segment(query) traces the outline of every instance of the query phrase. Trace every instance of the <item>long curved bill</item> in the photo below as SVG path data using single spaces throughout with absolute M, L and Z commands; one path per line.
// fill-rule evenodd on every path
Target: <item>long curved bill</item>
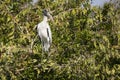
M 53 22 L 54 21 L 52 15 L 48 13 L 48 15 L 49 19 Z
M 52 16 L 50 16 L 51 21 L 53 22 L 54 21 Z

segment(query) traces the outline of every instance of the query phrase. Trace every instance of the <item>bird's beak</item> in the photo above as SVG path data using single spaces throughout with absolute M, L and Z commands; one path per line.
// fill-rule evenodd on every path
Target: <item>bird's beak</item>
M 48 14 L 48 18 L 53 22 L 54 21 L 52 15 L 50 14 Z
M 52 16 L 49 17 L 52 22 L 54 21 Z

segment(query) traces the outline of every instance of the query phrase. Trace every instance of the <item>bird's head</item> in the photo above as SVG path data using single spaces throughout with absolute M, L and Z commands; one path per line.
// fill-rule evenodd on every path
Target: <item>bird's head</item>
M 44 16 L 45 16 L 49 19 L 53 21 L 53 18 L 51 14 L 50 14 L 45 8 L 42 12 Z

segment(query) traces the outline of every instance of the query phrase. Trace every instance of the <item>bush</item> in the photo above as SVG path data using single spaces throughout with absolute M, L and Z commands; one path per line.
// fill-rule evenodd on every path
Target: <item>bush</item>
M 120 50 L 120 38 L 119 13 L 120 13 L 119 9 L 116 10 L 112 4 L 106 3 L 103 8 L 91 7 L 87 0 L 79 1 L 78 2 L 73 0 L 65 1 L 58 0 L 54 1 L 48 0 L 42 0 L 38 2 L 39 3 L 33 6 L 32 4 L 25 5 L 31 1 L 27 0 L 22 0 L 18 2 L 14 2 L 9 0 L 0 1 L 1 4 L 0 7 L 1 14 L 0 15 L 0 37 L 1 35 L 0 42 L 1 40 L 0 47 L 1 47 L 0 52 L 0 79 L 5 80 L 11 80 L 9 79 L 18 80 L 27 80 L 31 79 L 36 80 L 89 80 L 120 80 L 120 54 L 119 56 Z M 41 51 L 41 44 L 36 32 L 35 25 L 39 23 L 42 19 L 41 12 L 43 8 L 48 8 L 53 12 L 51 12 L 54 18 L 54 23 L 50 22 L 53 38 L 53 42 L 50 51 L 50 56 L 47 54 Z M 83 8 L 79 7 L 83 4 Z

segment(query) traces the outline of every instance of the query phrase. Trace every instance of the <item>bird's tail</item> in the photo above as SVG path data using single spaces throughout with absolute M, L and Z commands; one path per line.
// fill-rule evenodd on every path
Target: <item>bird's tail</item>
M 45 43 L 43 47 L 44 47 L 44 51 L 47 52 L 49 52 L 50 44 L 49 43 Z

